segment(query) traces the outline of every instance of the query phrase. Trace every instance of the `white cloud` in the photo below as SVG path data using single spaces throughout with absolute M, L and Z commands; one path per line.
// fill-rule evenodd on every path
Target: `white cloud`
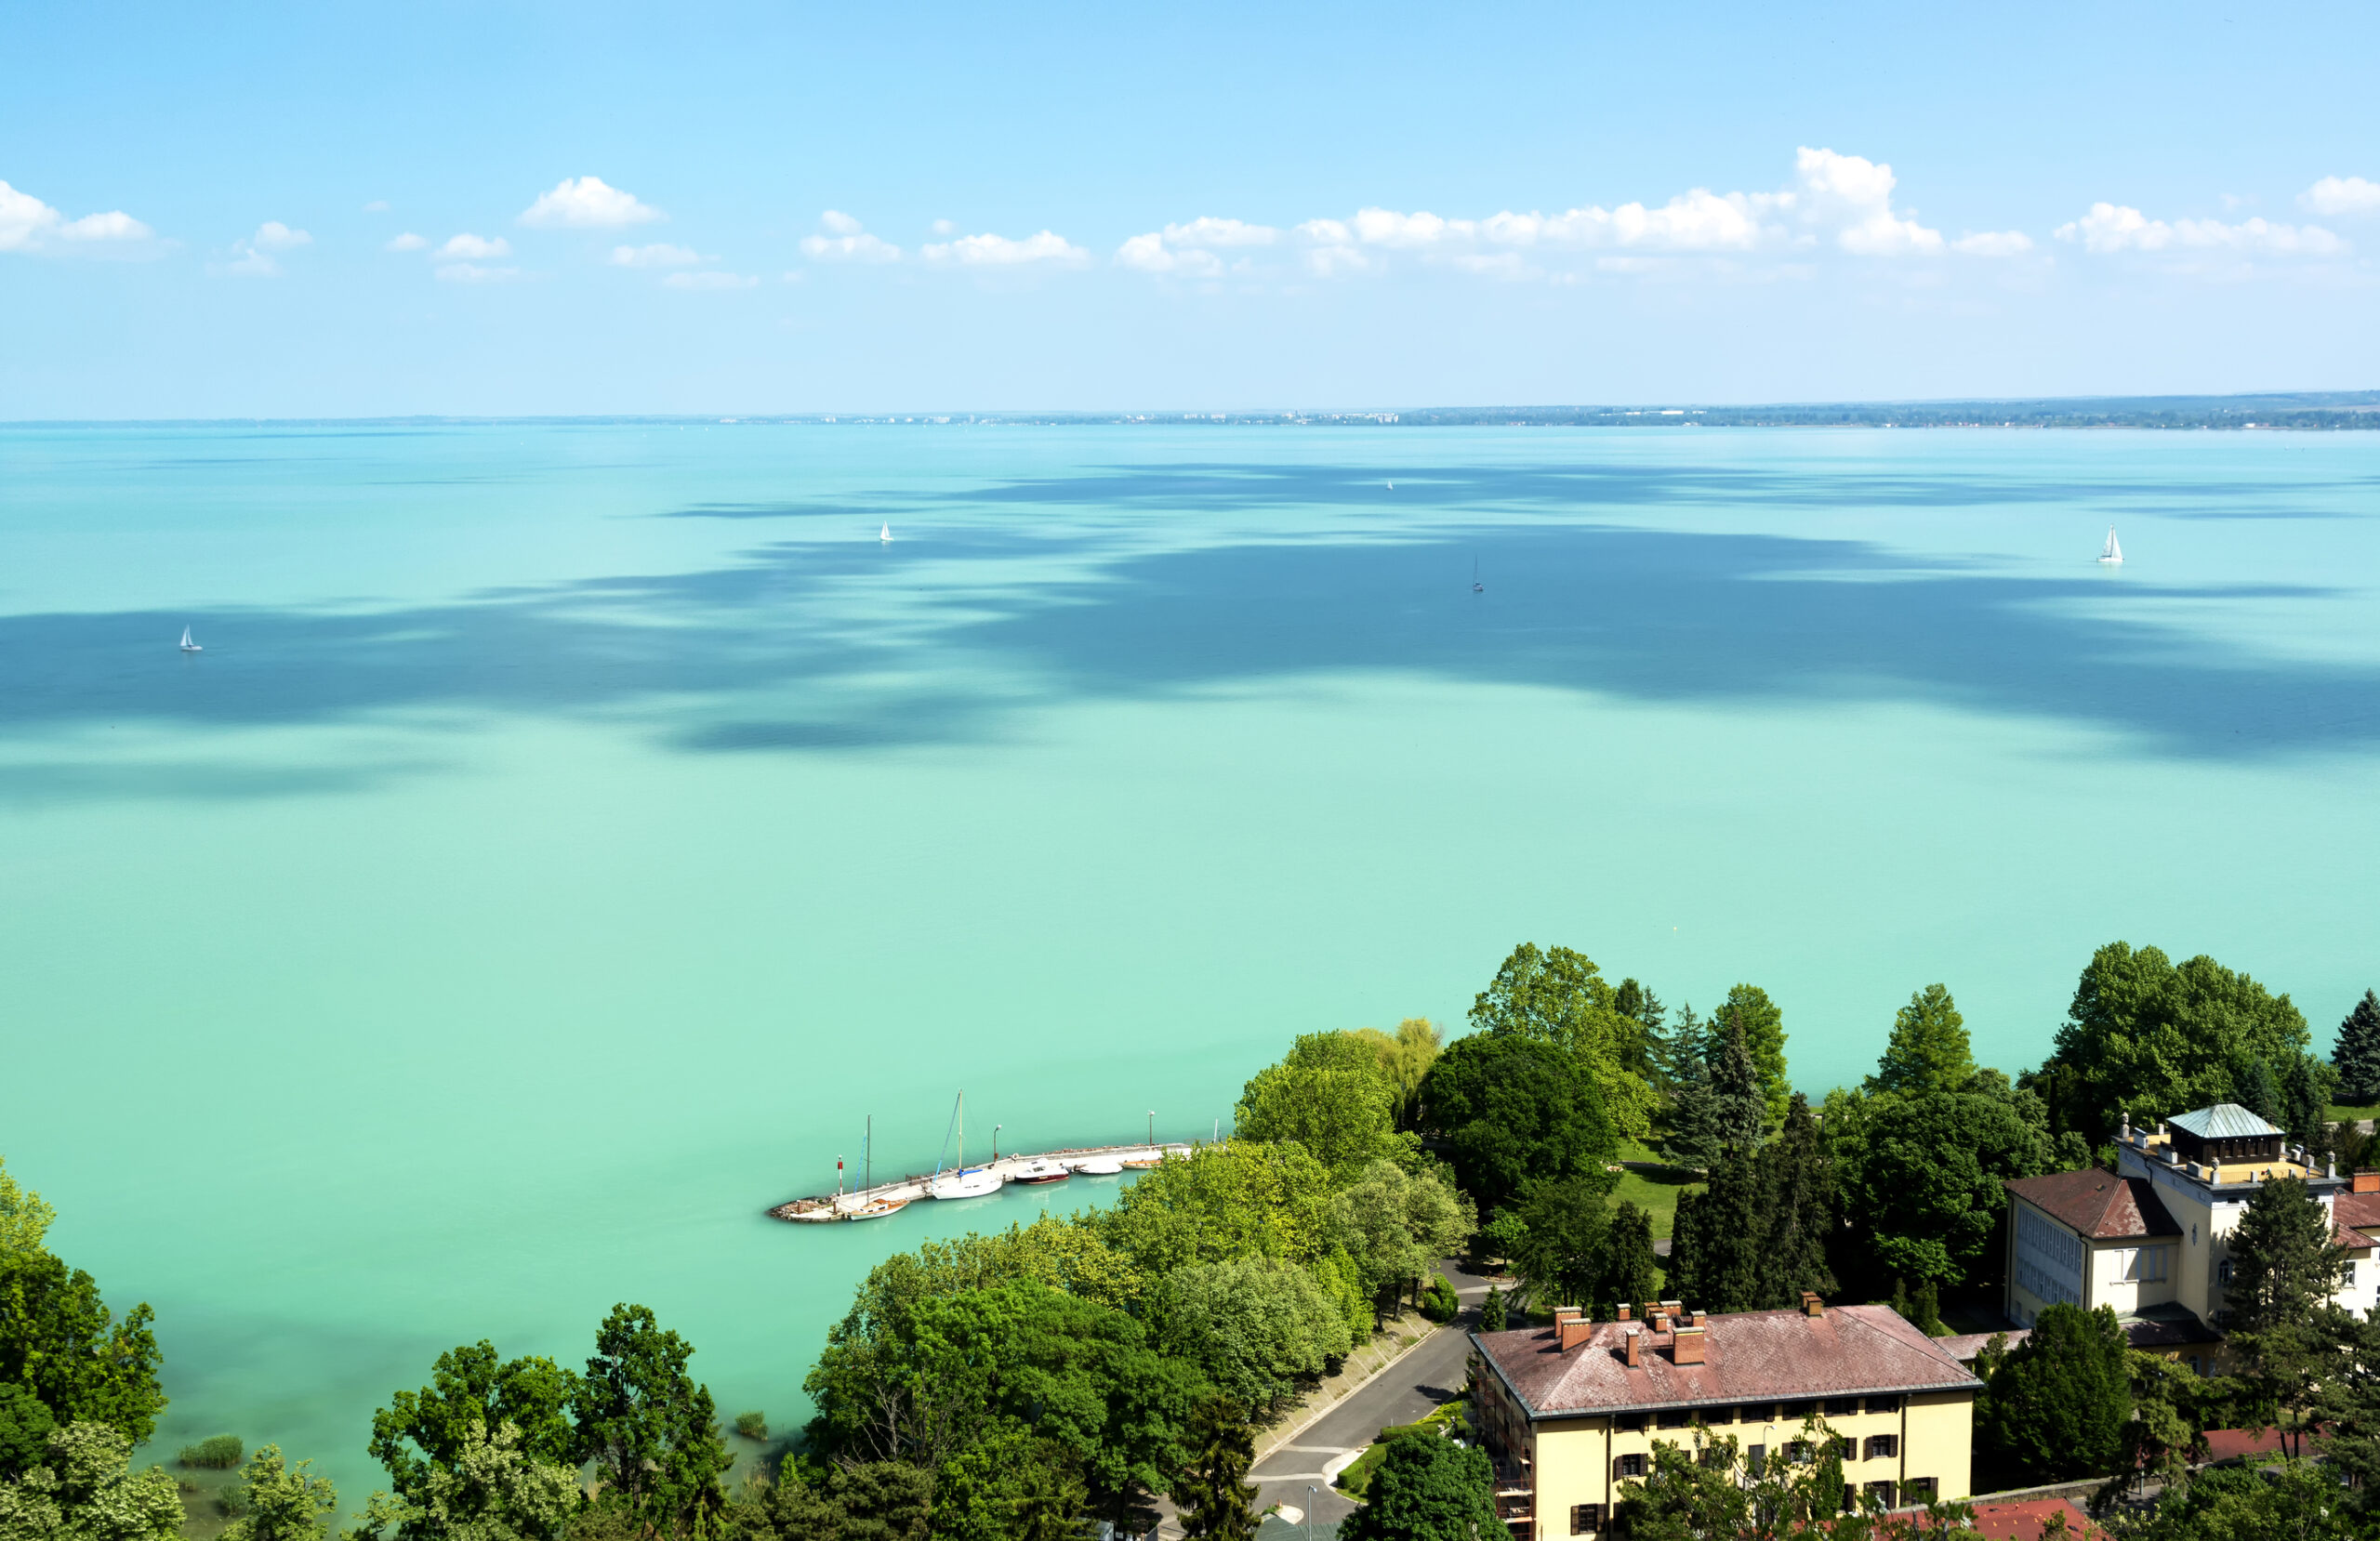
M 2341 178 L 2331 176 L 2320 179 L 2299 196 L 2298 203 L 2313 214 L 2334 217 L 2380 213 L 2380 184 L 2360 177 Z
M 2330 230 L 2315 225 L 2295 226 L 2271 223 L 2259 217 L 2231 225 L 2215 219 L 2151 220 L 2136 208 L 2098 201 L 2082 218 L 2061 226 L 2054 233 L 2060 240 L 2079 243 L 2090 253 L 2215 251 L 2287 256 L 2330 256 L 2347 251 L 2347 244 Z
M 760 278 L 719 271 L 681 271 L 671 272 L 663 281 L 665 286 L 681 290 L 710 291 L 734 290 L 754 287 L 760 283 Z
M 384 249 L 390 252 L 410 252 L 425 249 L 429 244 L 425 238 L 414 232 L 403 232 L 386 243 Z
M 963 236 L 946 244 L 926 244 L 919 250 L 930 262 L 953 261 L 967 265 L 1016 266 L 1046 262 L 1072 265 L 1088 261 L 1089 253 L 1046 229 L 1019 241 L 990 233 Z
M 807 237 L 800 244 L 804 254 L 814 260 L 838 260 L 877 263 L 897 261 L 902 255 L 899 247 L 866 231 L 860 221 L 845 213 L 830 209 L 823 212 L 820 223 L 828 234 Z
M 280 277 L 283 270 L 271 254 L 310 244 L 312 239 L 309 232 L 292 228 L 279 221 L 270 220 L 262 224 L 254 234 L 232 243 L 233 260 L 216 270 L 230 276 L 265 278 Z
M 71 221 L 42 200 L 0 181 L 0 252 L 33 253 L 57 249 L 53 243 L 62 242 L 86 247 L 100 244 L 146 242 L 154 233 L 143 223 L 120 211 L 88 215 Z
M 1219 276 L 1224 270 L 1223 261 L 1213 253 L 1215 248 L 1231 249 L 1269 245 L 1281 239 L 1279 230 L 1230 218 L 1202 217 L 1184 223 L 1168 224 L 1159 230 L 1131 237 L 1120 245 L 1114 259 L 1119 264 L 1144 271 L 1198 277 Z
M 618 228 L 664 218 L 664 215 L 624 191 L 611 187 L 597 177 L 565 178 L 553 189 L 541 194 L 517 219 L 523 226 L 549 228 Z
M 60 226 L 59 234 L 62 239 L 72 242 L 119 242 L 145 241 L 154 234 L 149 227 L 120 210 L 86 216 Z
M 932 222 L 930 229 L 932 234 L 946 236 L 952 234 L 957 228 L 954 222 L 946 218 L 937 218 Z
M 390 212 L 391 206 L 389 201 L 384 199 L 377 199 L 363 204 L 363 212 L 369 214 Z
M 507 240 L 500 237 L 489 239 L 467 231 L 456 234 L 441 246 L 434 255 L 434 259 L 457 259 L 465 261 L 476 261 L 509 256 L 511 250 Z
M 1161 232 L 1168 245 L 1188 248 L 1224 248 L 1272 244 L 1278 240 L 1281 232 L 1271 227 L 1248 223 L 1235 218 L 1201 217 L 1186 223 L 1166 225 Z
M 464 283 L 476 283 L 504 282 L 519 277 L 521 270 L 516 267 L 492 268 L 467 262 L 457 262 L 440 266 L 434 271 L 435 278 L 442 282 Z
M 2004 257 L 2020 256 L 2033 249 L 2034 244 L 2029 236 L 2019 230 L 1975 232 L 1964 235 L 1950 243 L 1951 249 L 1962 254 L 1989 257 Z
M 1543 270 L 1530 265 L 1516 252 L 1506 251 L 1493 254 L 1464 253 L 1455 256 L 1451 260 L 1454 266 L 1462 270 L 1484 276 L 1513 280 L 1540 276 Z
M 691 248 L 667 244 L 654 244 L 639 247 L 625 245 L 615 246 L 608 258 L 609 264 L 630 268 L 685 267 L 696 265 L 704 259 Z
M 1369 271 L 1376 266 L 1373 260 L 1353 245 L 1342 243 L 1329 243 L 1310 247 L 1303 255 L 1304 265 L 1311 273 L 1325 279 Z M 1311 223 L 1332 226 L 1336 221 L 1318 221 Z

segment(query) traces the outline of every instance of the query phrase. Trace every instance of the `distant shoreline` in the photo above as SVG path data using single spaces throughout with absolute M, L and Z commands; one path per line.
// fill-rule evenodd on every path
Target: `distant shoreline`
M 1029 426 L 1432 427 L 2052 428 L 2335 431 L 2380 429 L 2380 390 L 2188 396 L 2030 398 L 1708 405 L 1665 403 L 1342 409 L 1276 409 L 1227 411 L 758 413 L 746 415 L 392 415 L 364 417 L 253 417 L 142 419 L 27 419 L 0 422 L 5 428 L 208 427 L 414 427 L 495 425 L 635 425 L 685 427 Z

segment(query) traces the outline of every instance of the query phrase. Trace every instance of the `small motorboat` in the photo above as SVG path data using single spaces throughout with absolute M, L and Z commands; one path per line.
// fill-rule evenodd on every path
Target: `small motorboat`
M 930 1196 L 937 1200 L 965 1199 L 991 1195 L 998 1192 L 1004 1183 L 1001 1176 L 987 1166 L 958 1171 L 932 1180 L 929 1187 Z
M 1044 1184 L 1065 1180 L 1074 1174 L 1066 1166 L 1045 1159 L 1037 1158 L 1010 1174 L 1009 1180 L 1021 1184 Z
M 879 1197 L 847 1212 L 845 1218 L 852 1220 L 864 1220 L 882 1218 L 897 1212 L 906 1207 L 910 1201 L 906 1199 L 895 1199 Z
M 1074 1159 L 1067 1164 L 1076 1174 L 1087 1176 L 1117 1176 L 1123 1169 L 1123 1162 L 1112 1155 L 1099 1155 Z
M 1127 1154 L 1118 1158 L 1119 1167 L 1130 1170 L 1143 1170 L 1153 1169 L 1161 1165 L 1166 1156 L 1162 1149 L 1154 1149 Z
M 194 653 L 203 650 L 203 646 L 194 642 L 191 627 L 186 626 L 179 640 L 179 650 L 187 653 Z

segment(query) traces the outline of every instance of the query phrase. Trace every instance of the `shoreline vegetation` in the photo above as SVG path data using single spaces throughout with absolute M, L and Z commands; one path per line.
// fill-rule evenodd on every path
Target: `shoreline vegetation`
M 729 427 L 884 426 L 1529 427 L 2003 428 L 2216 430 L 2380 430 L 2380 390 L 2276 392 L 2200 396 L 2000 398 L 1744 404 L 1674 402 L 1206 411 L 839 413 L 762 413 L 741 415 L 630 415 L 475 416 L 424 415 L 349 418 L 15 420 L 0 428 L 38 428 L 202 426 L 223 421 L 278 426 L 352 424 L 431 426 L 586 424 Z
M 1964 1021 L 1945 984 L 1918 988 L 1888 1026 L 1875 1073 L 1815 1103 L 1790 1084 L 1784 1008 L 1757 984 L 1736 983 L 1706 1018 L 1565 947 L 1518 946 L 1476 997 L 1459 1038 L 1429 1021 L 1303 1034 L 1245 1084 L 1232 1136 L 1164 1159 L 1102 1209 L 918 1245 L 871 1268 L 801 1385 L 813 1414 L 789 1439 L 755 1410 L 726 1420 L 690 1366 L 695 1349 L 643 1307 L 622 1302 L 600 1324 L 583 1371 L 482 1342 L 451 1350 L 374 1415 L 369 1452 L 389 1477 L 339 1534 L 351 1541 L 1081 1541 L 1098 1525 L 1145 1534 L 1168 1503 L 1190 1541 L 1253 1541 L 1255 1432 L 1414 1307 L 1433 1323 L 1462 1316 L 1438 1262 L 1459 1254 L 1499 1277 L 1474 1320 L 1493 1331 L 1575 1304 L 1599 1319 L 1667 1295 L 1715 1312 L 1784 1308 L 1808 1290 L 1829 1300 L 1885 1302 L 1937 1336 L 1958 1316 L 1996 1326 L 2008 1179 L 2110 1163 L 2116 1127 L 2215 1102 L 2239 1101 L 2311 1150 L 2360 1165 L 2372 1138 L 2332 1113 L 2380 1101 L 2380 997 L 2366 992 L 2323 1061 L 2292 1000 L 2215 961 L 2111 942 L 2090 958 L 2048 1059 L 2016 1076 L 1976 1063 Z M 2139 1541 L 2281 1534 L 2314 1541 L 2380 1535 L 2380 1328 L 2328 1306 L 2345 1258 L 2303 1181 L 2260 1187 L 2236 1238 L 2224 1374 L 2129 1350 L 2112 1311 L 2048 1307 L 2025 1343 L 1985 1348 L 1975 1428 L 1981 1488 L 2149 1472 L 2160 1494 L 2115 1517 Z M 165 1405 L 150 1308 L 114 1317 L 93 1281 L 45 1249 L 53 1210 L 0 1166 L 0 1541 L 326 1541 L 342 1505 L 308 1464 L 222 1433 L 182 1450 L 183 1478 L 132 1461 Z M 1345 1541 L 1502 1541 L 1486 1456 L 1467 1445 L 1461 1393 L 1427 1419 L 1384 1431 L 1360 1469 Z M 1615 1517 L 1633 1536 L 1722 1541 L 1705 1464 L 1663 1456 Z M 1825 1455 L 1762 1534 L 1902 1535 L 1901 1521 L 1838 1512 L 1842 1473 Z M 2197 1471 L 2210 1429 L 2277 1427 L 2295 1442 L 2272 1482 Z M 732 1492 L 732 1439 L 767 1455 Z M 1928 1521 L 1946 1541 L 1976 1535 L 1952 1505 Z M 2123 1502 L 2131 1479 L 2107 1483 L 2102 1510 Z M 2303 1446 L 2325 1430 L 2319 1469 Z

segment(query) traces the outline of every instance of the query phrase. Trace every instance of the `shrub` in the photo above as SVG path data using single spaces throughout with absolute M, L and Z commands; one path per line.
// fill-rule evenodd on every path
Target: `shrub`
M 1460 1299 L 1453 1288 L 1441 1275 L 1433 1279 L 1424 1295 L 1421 1309 L 1426 1319 L 1438 1323 L 1452 1322 L 1460 1312 Z
M 182 1448 L 178 1456 L 178 1464 L 186 1468 L 225 1469 L 237 1468 L 245 1457 L 243 1440 L 232 1434 L 220 1434 Z
M 768 1436 L 768 1429 L 764 1414 L 759 1411 L 747 1411 L 738 1415 L 734 1421 L 735 1433 L 744 1438 L 756 1441 L 765 1440 Z

